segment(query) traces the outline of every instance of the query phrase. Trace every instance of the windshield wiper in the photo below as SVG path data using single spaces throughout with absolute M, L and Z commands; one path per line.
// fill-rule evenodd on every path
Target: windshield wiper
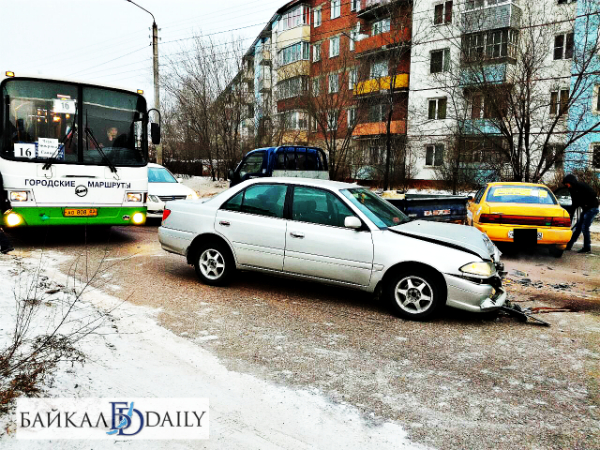
M 71 121 L 70 127 L 67 127 L 65 134 L 61 139 L 60 142 L 63 146 L 65 153 L 66 158 L 66 145 L 68 140 L 70 145 L 75 134 L 76 130 L 76 123 L 78 111 L 76 103 L 76 107 L 72 122 Z M 60 152 L 60 144 L 57 149 L 54 153 L 43 166 L 43 170 L 48 170 L 57 160 L 58 155 Z
M 86 125 L 85 130 L 86 135 L 90 138 L 91 138 L 93 143 L 95 147 L 101 155 L 103 160 L 113 173 L 117 173 L 117 169 L 103 151 L 100 146 L 100 145 L 93 134 L 92 130 Z M 89 143 L 88 145 L 88 150 L 89 148 Z

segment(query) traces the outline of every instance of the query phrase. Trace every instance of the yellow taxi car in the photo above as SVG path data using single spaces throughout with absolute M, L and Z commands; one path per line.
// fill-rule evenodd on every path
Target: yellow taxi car
M 561 256 L 572 235 L 571 226 L 571 220 L 567 211 L 561 207 L 552 192 L 545 186 L 541 184 L 514 182 L 496 182 L 488 184 L 477 192 L 474 198 L 470 199 L 467 209 L 467 222 L 486 234 L 494 242 L 513 242 L 519 246 L 536 243 L 549 246 L 551 254 L 557 257 Z

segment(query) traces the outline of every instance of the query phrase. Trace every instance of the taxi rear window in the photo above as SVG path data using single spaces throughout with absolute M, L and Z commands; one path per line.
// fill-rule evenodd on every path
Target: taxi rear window
M 549 204 L 547 205 L 557 204 L 556 200 L 550 191 L 546 187 L 531 186 L 519 187 L 507 185 L 498 185 L 490 188 L 485 199 L 489 202 L 508 203 L 539 204 Z

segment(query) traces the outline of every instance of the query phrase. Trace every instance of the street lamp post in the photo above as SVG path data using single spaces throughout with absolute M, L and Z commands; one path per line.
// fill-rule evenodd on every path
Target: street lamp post
M 153 19 L 152 30 L 153 63 L 154 89 L 154 99 L 155 107 L 159 112 L 160 110 L 159 75 L 159 67 L 158 44 L 158 28 L 153 14 L 149 11 L 131 0 L 125 0 L 128 2 L 136 6 L 151 15 Z M 162 164 L 162 145 L 158 144 L 156 147 L 156 160 L 158 164 Z

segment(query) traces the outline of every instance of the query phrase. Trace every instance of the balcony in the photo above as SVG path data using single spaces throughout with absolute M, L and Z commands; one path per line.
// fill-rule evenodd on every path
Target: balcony
M 463 127 L 463 134 L 471 136 L 501 136 L 501 132 L 499 128 L 494 119 L 487 119 L 483 118 L 481 119 L 474 119 L 464 120 Z
M 263 93 L 270 92 L 272 88 L 272 85 L 270 76 L 266 76 L 264 77 L 260 77 L 258 80 L 258 88 L 259 92 Z
M 478 7 L 464 12 L 462 18 L 463 34 L 467 34 L 490 30 L 507 28 L 516 29 L 520 28 L 520 22 L 522 11 L 514 2 L 506 2 L 501 4 Z
M 242 81 L 247 82 L 249 82 L 254 80 L 254 72 L 253 67 L 246 67 L 242 69 Z
M 267 48 L 262 48 L 256 53 L 255 58 L 258 64 L 260 65 L 264 65 L 268 66 L 272 64 L 271 54 L 270 50 Z
M 510 83 L 513 79 L 509 70 L 509 66 L 507 62 L 491 64 L 485 66 L 480 64 L 471 67 L 467 67 L 460 73 L 460 84 L 464 87 L 470 86 L 495 85 L 500 85 L 506 83 Z
M 410 42 L 411 38 L 411 30 L 408 28 L 404 28 L 399 31 L 394 31 L 393 36 L 390 32 L 378 34 L 374 36 L 370 36 L 355 43 L 355 52 L 358 57 L 365 53 L 370 54 L 380 51 L 385 51 L 402 44 Z
M 353 136 L 358 137 L 364 136 L 385 135 L 387 126 L 386 122 L 376 122 L 372 123 L 364 123 L 356 125 L 353 131 Z M 406 134 L 406 121 L 402 120 L 392 121 L 390 124 L 390 130 L 391 134 Z
M 391 76 L 381 77 L 382 78 L 371 79 L 357 83 L 354 89 L 354 95 L 362 95 L 374 93 L 384 90 L 389 90 L 391 83 Z M 395 81 L 393 87 L 395 89 L 408 89 L 409 85 L 409 74 L 399 74 L 395 76 Z
M 356 15 L 360 18 L 367 20 L 378 17 L 383 11 L 384 7 L 388 6 L 398 0 L 361 0 L 360 4 L 360 8 Z

